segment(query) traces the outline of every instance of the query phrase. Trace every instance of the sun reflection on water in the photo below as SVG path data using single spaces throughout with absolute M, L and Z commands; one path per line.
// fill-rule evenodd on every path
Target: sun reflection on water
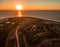
M 18 11 L 17 17 L 22 17 L 21 11 L 23 8 L 21 4 L 18 4 L 17 3 L 16 8 Z
M 22 17 L 22 14 L 20 10 L 18 11 L 18 15 L 16 16 L 21 17 Z

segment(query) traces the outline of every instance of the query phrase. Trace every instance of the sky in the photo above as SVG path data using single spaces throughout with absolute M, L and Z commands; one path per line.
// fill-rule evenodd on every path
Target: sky
M 60 0 L 0 0 L 0 10 L 16 10 L 16 5 L 19 4 L 23 6 L 23 10 L 60 10 Z

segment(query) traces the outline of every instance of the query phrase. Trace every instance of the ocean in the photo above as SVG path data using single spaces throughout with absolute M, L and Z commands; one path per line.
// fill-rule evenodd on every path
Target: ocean
M 25 16 L 30 17 L 34 17 L 44 19 L 56 21 L 59 21 L 60 23 L 60 10 L 25 10 L 23 11 L 24 10 L 20 11 L 21 13 L 21 17 L 27 17 Z M 0 10 L 0 19 L 8 18 L 13 17 L 18 17 L 18 11 L 16 10 Z

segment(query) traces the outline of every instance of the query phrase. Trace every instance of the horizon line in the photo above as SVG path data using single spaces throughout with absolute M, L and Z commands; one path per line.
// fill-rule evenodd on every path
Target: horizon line
M 16 11 L 18 11 L 17 9 Z M 22 11 L 21 9 L 20 11 Z M 37 8 L 37 10 L 38 10 L 38 9 Z M 47 10 L 47 9 L 46 8 L 46 10 Z M 49 10 L 50 10 L 50 9 L 49 8 Z M 52 9 L 51 8 L 51 10 L 52 10 Z M 54 9 L 53 8 L 53 10 L 54 10 Z M 58 9 L 57 8 L 57 10 L 58 10 Z M 0 11 L 1 11 L 1 10 L 0 9 Z

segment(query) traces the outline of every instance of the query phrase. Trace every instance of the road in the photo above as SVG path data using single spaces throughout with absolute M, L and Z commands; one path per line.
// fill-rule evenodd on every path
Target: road
M 15 25 L 14 29 L 11 30 L 8 35 L 7 40 L 5 46 L 6 47 L 15 47 L 13 46 L 18 47 L 20 47 L 19 38 L 18 29 L 24 27 L 25 24 L 26 26 L 27 21 L 23 21 L 25 22 L 17 23 L 19 24 Z M 12 39 L 13 41 L 17 41 L 13 43 L 15 44 L 12 43 L 10 39 Z M 15 39 L 16 40 L 14 40 L 14 39 Z M 11 43 L 10 44 L 10 42 L 11 42 Z M 12 46 L 12 44 L 13 44 L 13 45 Z M 22 45 L 21 44 L 21 46 L 22 46 Z
M 36 18 L 10 18 L 11 19 L 3 20 L 3 21 L 1 21 L 1 23 L 0 23 L 0 47 L 32 47 L 32 45 L 34 45 L 34 47 L 37 47 L 37 44 L 40 47 L 38 44 L 40 42 L 40 40 L 46 40 L 47 38 L 60 38 L 60 32 L 59 32 L 60 31 L 60 23 L 59 22 L 55 22 L 56 21 L 42 20 L 42 19 L 36 19 Z M 41 39 L 39 40 L 39 39 Z M 53 39 L 52 39 L 53 40 Z M 55 39 L 54 40 L 55 40 Z M 60 41 L 60 40 L 59 40 Z M 43 44 L 43 43 L 42 43 Z

